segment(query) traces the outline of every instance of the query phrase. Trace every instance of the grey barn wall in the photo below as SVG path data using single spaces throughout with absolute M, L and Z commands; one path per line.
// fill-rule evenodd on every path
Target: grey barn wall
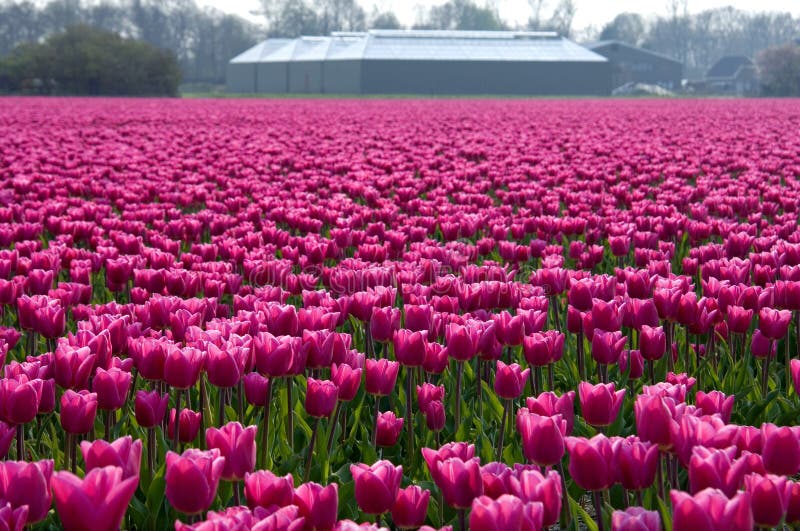
M 226 71 L 226 91 L 237 93 L 250 93 L 259 92 L 255 82 L 255 76 L 256 64 L 252 63 L 228 63 Z
M 609 59 L 612 65 L 612 83 L 614 88 L 628 82 L 637 82 L 666 85 L 672 89 L 679 88 L 683 74 L 683 67 L 679 62 L 657 55 L 626 46 L 615 45 L 611 44 L 596 47 L 592 50 Z
M 442 61 L 364 60 L 362 64 L 362 92 L 367 94 L 457 94 L 556 95 L 608 95 L 611 90 L 611 65 L 607 62 L 549 62 L 487 61 Z
M 289 88 L 288 77 L 288 63 L 284 62 L 265 62 L 263 63 L 257 63 L 255 71 L 257 91 L 259 93 L 287 93 Z
M 358 94 L 362 93 L 362 69 L 360 60 L 327 60 L 323 65 L 323 92 L 330 94 Z
M 293 61 L 288 64 L 288 85 L 290 93 L 321 93 L 323 85 L 323 76 L 322 61 Z

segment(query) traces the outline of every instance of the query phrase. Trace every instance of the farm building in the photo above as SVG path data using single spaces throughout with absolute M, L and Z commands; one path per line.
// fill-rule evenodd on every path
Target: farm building
M 324 37 L 300 37 L 296 39 L 268 39 L 231 60 L 227 72 L 227 91 L 240 93 L 414 94 L 605 95 L 611 91 L 611 68 L 608 59 L 552 32 L 511 32 L 400 30 L 373 30 L 355 33 L 338 32 Z
M 607 58 L 611 64 L 612 87 L 616 88 L 627 83 L 643 83 L 657 85 L 670 90 L 680 90 L 683 71 L 683 65 L 678 61 L 667 56 L 645 49 L 630 45 L 620 41 L 609 40 L 588 44 L 587 48 Z

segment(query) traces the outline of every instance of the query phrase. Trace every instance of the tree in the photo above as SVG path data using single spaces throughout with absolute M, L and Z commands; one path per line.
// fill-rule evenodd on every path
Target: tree
M 538 30 L 542 29 L 542 12 L 546 4 L 546 0 L 528 0 L 528 5 L 530 6 L 532 13 L 527 25 L 529 29 L 534 30 Z
M 89 95 L 176 95 L 181 76 L 174 54 L 156 48 L 146 42 L 123 38 L 116 34 L 79 24 L 52 35 L 41 44 L 22 44 L 2 63 L 3 83 L 9 91 L 25 91 L 32 88 L 43 93 Z
M 388 29 L 392 30 L 397 29 L 401 29 L 402 27 L 396 15 L 392 12 L 377 12 L 372 15 L 369 27 L 373 29 Z
M 574 0 L 561 0 L 556 7 L 550 20 L 547 24 L 547 28 L 557 32 L 561 35 L 568 37 L 572 36 L 572 26 L 577 9 Z
M 640 46 L 644 40 L 647 28 L 644 17 L 637 13 L 621 13 L 603 27 L 599 37 L 600 40 L 614 40 L 624 42 L 636 46 Z
M 792 44 L 768 48 L 758 54 L 756 61 L 760 81 L 764 94 L 774 96 L 800 96 L 800 46 Z
M 499 17 L 497 11 L 487 7 L 480 7 L 470 0 L 450 0 L 442 5 L 431 8 L 427 18 L 422 25 L 414 25 L 418 28 L 449 30 L 500 30 L 507 28 Z

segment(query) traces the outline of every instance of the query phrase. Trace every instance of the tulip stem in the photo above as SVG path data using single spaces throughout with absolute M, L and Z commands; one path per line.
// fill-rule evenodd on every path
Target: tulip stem
M 370 441 L 373 448 L 376 448 L 377 434 L 377 427 L 380 408 L 380 396 L 375 394 L 375 410 Z
M 240 379 L 237 388 L 237 398 L 238 402 L 237 407 L 237 411 L 238 421 L 244 423 L 244 387 L 242 379 Z
M 502 456 L 504 441 L 504 435 L 505 435 L 508 412 L 510 408 L 511 400 L 507 399 L 503 401 L 503 411 L 500 429 L 498 435 L 497 447 L 496 452 L 496 461 L 500 462 Z
M 77 467 L 77 442 L 74 433 L 71 438 L 70 445 L 70 468 L 72 473 L 75 474 Z
M 286 392 L 287 410 L 287 422 L 286 426 L 287 434 L 287 441 L 293 453 L 294 447 L 294 418 L 293 395 L 293 378 L 290 374 L 286 379 Z
M 237 507 L 241 505 L 240 485 L 240 481 L 234 481 L 233 484 L 233 491 L 234 507 Z
M 179 452 L 179 424 L 181 405 L 183 389 L 176 389 L 176 404 L 175 415 L 173 425 L 174 434 L 173 435 L 173 445 L 174 451 Z
M 593 491 L 592 494 L 598 528 L 599 531 L 605 531 L 603 516 L 602 511 L 601 491 Z
M 586 381 L 586 368 L 585 366 L 583 330 L 582 325 L 577 334 L 577 356 L 579 377 L 581 381 Z
M 111 433 L 114 417 L 114 411 L 110 410 L 107 410 L 105 416 L 104 434 L 104 438 L 106 441 L 110 441 Z
M 24 448 L 24 436 L 25 436 L 23 424 L 18 424 L 16 431 L 16 441 L 17 459 L 20 461 L 25 461 Z
M 155 449 L 156 445 L 155 428 L 151 427 L 147 429 L 147 461 L 149 476 L 152 481 L 153 476 L 153 472 L 155 468 Z
M 409 471 L 412 467 L 414 452 L 414 440 L 412 412 L 412 394 L 414 386 L 414 367 L 406 367 L 406 416 L 405 420 L 407 436 L 407 451 Z
M 765 357 L 763 361 L 762 366 L 761 393 L 762 399 L 766 398 L 769 379 L 769 368 L 770 360 L 772 352 L 772 343 L 766 357 Z
M 457 363 L 456 386 L 455 405 L 454 411 L 455 415 L 454 431 L 457 435 L 460 426 L 461 418 L 461 404 L 462 382 L 463 378 L 464 362 L 459 360 Z
M 263 425 L 261 432 L 261 466 L 266 468 L 269 455 L 269 436 L 270 418 L 272 395 L 272 385 L 273 379 L 269 378 L 266 385 L 266 399 L 264 409 Z
M 550 362 L 547 366 L 548 378 L 548 390 L 552 392 L 556 391 L 555 390 L 554 381 L 554 364 Z
M 207 400 L 207 390 L 206 386 L 205 375 L 201 373 L 199 378 L 200 382 L 199 399 L 200 425 L 200 433 L 205 435 L 205 430 L 206 420 L 205 416 Z M 205 450 L 205 436 L 200 436 L 200 446 L 201 450 Z
M 309 481 L 311 467 L 312 457 L 314 452 L 314 448 L 316 443 L 320 421 L 320 417 L 315 417 L 314 425 L 313 426 L 311 439 L 309 443 L 308 451 L 305 465 L 304 478 L 304 483 Z
M 71 444 L 72 434 L 68 432 L 65 437 L 64 458 L 64 468 L 65 470 L 70 468 L 70 464 L 69 461 L 71 453 Z
M 458 514 L 459 530 L 462 531 L 466 531 L 467 527 L 466 526 L 466 509 L 462 508 L 458 508 Z
M 225 421 L 225 416 L 226 390 L 225 388 L 219 388 L 218 393 L 218 412 L 217 423 L 220 427 L 224 425 Z
M 561 478 L 563 495 L 566 496 L 566 502 L 562 504 L 562 513 L 566 511 L 567 520 L 563 526 L 560 527 L 563 529 L 568 529 L 574 519 L 572 509 L 570 502 L 570 497 L 567 489 L 566 478 L 564 471 L 563 461 L 558 461 L 558 468 L 559 474 Z
M 338 419 L 342 406 L 342 402 L 337 400 L 337 403 L 335 409 L 331 418 L 332 420 L 328 436 L 326 448 L 327 448 L 327 455 L 330 455 L 332 448 L 333 442 L 335 435 Z
M 789 344 L 790 344 L 788 331 L 784 340 L 785 346 L 785 388 L 784 386 L 785 393 L 789 394 L 788 393 L 791 381 L 791 369 L 790 365 L 791 359 Z

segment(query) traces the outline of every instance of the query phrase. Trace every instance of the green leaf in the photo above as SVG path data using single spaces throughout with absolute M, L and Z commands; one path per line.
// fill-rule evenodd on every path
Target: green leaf
M 590 531 L 598 531 L 598 527 L 596 522 L 586 511 L 580 503 L 570 497 L 569 500 L 570 505 L 572 508 L 574 513 L 580 516 L 584 523 L 586 527 Z M 576 528 L 578 527 L 576 524 Z
M 147 493 L 146 502 L 146 506 L 149 512 L 153 515 L 157 515 L 160 510 L 163 503 L 166 484 L 164 476 L 164 468 L 162 467 L 150 483 Z
M 664 531 L 672 531 L 672 514 L 670 509 L 662 499 L 657 497 L 658 508 L 661 515 L 662 522 Z

